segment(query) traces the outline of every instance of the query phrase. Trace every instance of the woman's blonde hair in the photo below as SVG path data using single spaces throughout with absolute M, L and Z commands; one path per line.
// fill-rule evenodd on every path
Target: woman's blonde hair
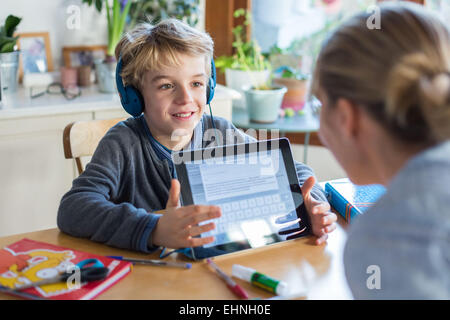
M 195 56 L 205 56 L 206 73 L 209 77 L 211 73 L 211 60 L 213 56 L 213 42 L 211 38 L 207 33 L 197 30 L 181 21 L 174 19 L 166 19 L 155 25 L 148 23 L 142 23 L 138 25 L 132 30 L 126 33 L 117 45 L 115 50 L 115 54 L 117 61 L 121 57 L 123 64 L 123 68 L 121 74 L 124 85 L 132 85 L 141 90 L 144 73 L 150 70 L 160 70 L 161 67 L 168 66 L 180 66 L 179 53 Z
M 366 24 L 372 13 L 362 13 L 350 19 L 337 29 L 326 41 L 319 55 L 314 74 L 312 93 L 316 94 L 322 88 L 332 106 L 340 98 L 346 98 L 363 108 L 375 119 L 398 138 L 403 141 L 429 143 L 436 143 L 450 138 L 450 32 L 440 20 L 421 6 L 409 3 L 384 3 L 379 6 L 381 22 L 381 29 L 369 29 Z

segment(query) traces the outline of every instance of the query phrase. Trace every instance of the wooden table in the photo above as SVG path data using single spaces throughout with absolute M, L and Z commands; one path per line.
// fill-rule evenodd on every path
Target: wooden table
M 275 278 L 283 280 L 289 284 L 293 299 L 351 299 L 351 294 L 346 283 L 342 261 L 342 255 L 346 237 L 346 222 L 339 216 L 338 227 L 330 236 L 327 245 L 315 246 L 312 237 L 307 237 L 273 245 L 265 248 L 249 250 L 239 253 L 216 257 L 215 262 L 222 270 L 231 275 L 232 264 L 239 264 L 250 267 Z M 207 265 L 205 261 L 193 262 L 192 269 L 183 269 L 153 266 L 136 265 L 131 273 L 112 287 L 100 295 L 97 299 L 145 299 L 186 300 L 237 299 L 228 289 L 224 283 Z M 0 248 L 26 237 L 32 239 L 101 255 L 120 255 L 141 258 L 158 258 L 158 253 L 149 255 L 118 249 L 84 239 L 72 237 L 60 232 L 57 228 L 29 233 L 21 234 L 0 238 Z M 268 298 L 274 296 L 237 278 L 236 282 L 249 293 L 250 298 Z M 20 299 L 1 292 L 0 299 Z M 175 254 L 165 259 L 188 261 Z

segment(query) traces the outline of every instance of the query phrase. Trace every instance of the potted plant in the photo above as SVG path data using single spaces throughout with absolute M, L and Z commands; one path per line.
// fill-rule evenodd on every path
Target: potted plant
M 270 48 L 269 53 L 269 60 L 274 70 L 277 70 L 282 67 L 286 66 L 298 70 L 302 68 L 302 57 L 299 53 L 290 51 L 290 48 L 286 48 L 284 49 L 279 47 L 275 44 Z
M 271 65 L 267 57 L 261 51 L 261 49 L 256 40 L 248 39 L 244 30 L 244 26 L 249 25 L 251 20 L 251 15 L 246 9 L 239 9 L 234 12 L 234 18 L 245 17 L 243 24 L 235 27 L 232 31 L 234 38 L 233 46 L 236 52 L 231 56 L 221 56 L 216 61 L 216 66 L 220 70 L 225 73 L 226 85 L 242 93 L 245 98 L 235 102 L 235 106 L 247 108 L 250 121 L 262 123 L 270 123 L 277 120 L 283 97 L 287 88 L 280 86 L 273 86 L 271 82 Z
M 115 47 L 120 40 L 125 27 L 126 21 L 132 2 L 131 0 L 112 0 L 112 7 L 107 0 L 82 0 L 89 5 L 95 4 L 97 11 L 101 12 L 103 8 L 103 3 L 105 4 L 108 30 L 108 40 L 107 51 L 105 60 L 95 62 L 96 72 L 100 91 L 111 93 L 116 91 L 115 78 L 115 73 L 117 62 L 114 55 Z
M 19 58 L 20 51 L 16 50 L 16 45 L 18 36 L 14 37 L 14 33 L 21 20 L 22 19 L 10 14 L 6 19 L 4 25 L 0 27 L 0 79 L 2 88 L 6 92 L 15 92 L 17 89 L 18 80 L 17 76 L 18 72 Z
M 238 91 L 244 95 L 243 87 L 248 86 L 252 86 L 256 88 L 265 86 L 269 88 L 271 69 L 270 61 L 262 53 L 257 41 L 247 38 L 245 30 L 245 26 L 249 25 L 251 21 L 251 13 L 244 9 L 239 9 L 234 12 L 234 18 L 245 17 L 243 24 L 239 25 L 232 29 L 232 33 L 234 38 L 233 46 L 235 53 L 231 56 L 222 56 L 216 59 L 215 63 L 217 68 L 225 74 L 225 80 L 227 86 Z M 241 107 L 245 107 L 245 99 L 241 99 L 234 101 L 235 106 Z
M 273 82 L 275 84 L 281 85 L 286 87 L 287 91 L 283 98 L 282 107 L 284 109 L 290 108 L 296 111 L 303 109 L 306 100 L 308 83 L 308 76 L 299 71 L 287 66 L 281 66 L 277 71 L 278 76 L 274 77 Z

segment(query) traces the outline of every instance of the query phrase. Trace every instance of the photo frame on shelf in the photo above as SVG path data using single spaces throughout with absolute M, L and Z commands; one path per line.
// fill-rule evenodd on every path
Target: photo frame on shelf
M 20 50 L 19 75 L 19 81 L 22 81 L 24 73 L 44 73 L 53 71 L 53 65 L 50 42 L 50 37 L 48 32 L 30 32 L 28 33 L 18 33 L 15 35 L 20 37 L 17 42 L 18 50 Z
M 94 63 L 96 59 L 103 59 L 106 57 L 107 45 L 91 45 L 89 46 L 67 46 L 63 47 L 63 54 L 64 66 L 70 68 L 70 67 L 89 66 L 94 67 Z

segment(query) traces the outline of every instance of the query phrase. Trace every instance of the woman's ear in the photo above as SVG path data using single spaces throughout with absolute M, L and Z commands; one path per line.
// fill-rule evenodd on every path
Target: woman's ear
M 360 112 L 358 107 L 354 103 L 347 99 L 343 98 L 339 98 L 335 105 L 335 113 L 337 124 L 341 133 L 345 139 L 354 139 L 358 136 L 359 132 L 360 124 Z

